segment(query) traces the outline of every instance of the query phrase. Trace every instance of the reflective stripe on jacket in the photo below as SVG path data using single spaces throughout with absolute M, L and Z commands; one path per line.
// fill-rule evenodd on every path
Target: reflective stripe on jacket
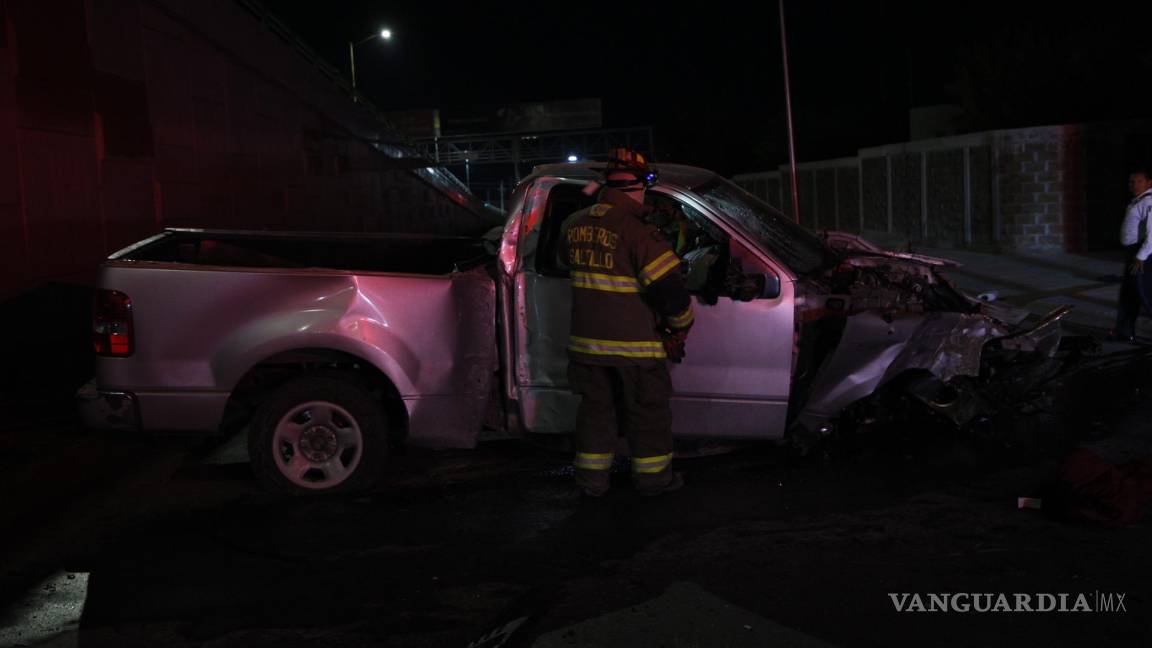
M 681 263 L 658 228 L 644 221 L 645 207 L 614 187 L 601 192 L 599 203 L 575 213 L 566 220 L 561 235 L 562 255 L 571 271 L 572 299 L 571 332 L 568 349 L 573 359 L 590 364 L 638 364 L 663 361 L 666 357 L 658 328 L 687 329 L 693 322 L 691 300 L 685 288 Z

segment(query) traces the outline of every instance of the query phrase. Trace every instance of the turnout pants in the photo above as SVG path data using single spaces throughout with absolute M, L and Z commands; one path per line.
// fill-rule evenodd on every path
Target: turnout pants
M 669 403 L 672 393 L 670 376 L 665 362 L 625 366 L 606 366 L 585 364 L 573 359 L 569 364 L 568 375 L 572 390 L 582 397 L 576 424 L 576 482 L 587 492 L 600 495 L 608 489 L 610 471 L 620 435 L 626 436 L 631 451 L 633 480 L 638 490 L 657 490 L 669 484 L 674 476 L 669 469 L 672 457 L 671 415 Z

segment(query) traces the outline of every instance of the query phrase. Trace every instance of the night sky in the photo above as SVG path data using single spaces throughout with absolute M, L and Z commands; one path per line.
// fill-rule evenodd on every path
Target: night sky
M 397 34 L 392 42 L 373 41 L 356 48 L 360 90 L 384 109 L 459 108 L 473 105 L 590 97 L 602 97 L 606 127 L 654 126 L 658 159 L 701 165 L 727 174 L 774 167 L 788 160 L 776 0 L 754 4 L 702 2 L 693 9 L 669 10 L 670 3 L 447 3 L 349 0 L 324 3 L 265 0 L 265 5 L 334 66 L 347 70 L 347 41 L 362 39 L 387 24 Z M 798 156 L 801 161 L 853 155 L 858 148 L 907 141 L 910 106 L 946 103 L 963 105 L 966 131 L 1152 116 L 1152 26 L 1146 18 L 1152 9 L 1096 3 L 1072 11 L 1055 2 L 941 3 L 821 2 L 790 0 L 786 6 Z

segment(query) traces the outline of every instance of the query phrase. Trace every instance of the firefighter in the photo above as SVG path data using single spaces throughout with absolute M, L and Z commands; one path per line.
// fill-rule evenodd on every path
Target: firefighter
M 584 495 L 599 497 L 609 489 L 609 476 L 620 431 L 626 436 L 630 450 L 634 485 L 641 494 L 652 495 L 674 490 L 683 484 L 682 476 L 670 469 L 672 450 L 670 399 L 672 392 L 667 360 L 678 362 L 684 357 L 684 342 L 693 322 L 691 299 L 685 288 L 681 263 L 661 231 L 645 220 L 644 192 L 658 177 L 638 152 L 616 148 L 610 154 L 598 203 L 566 218 L 561 236 L 561 251 L 571 271 L 572 303 L 568 377 L 573 391 L 582 397 L 576 425 L 575 481 Z

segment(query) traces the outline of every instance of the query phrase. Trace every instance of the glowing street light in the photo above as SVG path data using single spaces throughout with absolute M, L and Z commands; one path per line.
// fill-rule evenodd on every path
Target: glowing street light
M 348 41 L 348 45 L 353 99 L 358 102 L 356 91 L 356 77 L 354 51 L 355 47 L 361 45 L 377 38 L 389 41 L 392 39 L 393 34 L 391 30 L 387 28 L 383 28 L 378 34 L 373 34 L 357 42 Z
M 567 157 L 567 161 L 571 163 L 577 162 L 579 159 L 577 155 L 573 154 L 569 154 Z

